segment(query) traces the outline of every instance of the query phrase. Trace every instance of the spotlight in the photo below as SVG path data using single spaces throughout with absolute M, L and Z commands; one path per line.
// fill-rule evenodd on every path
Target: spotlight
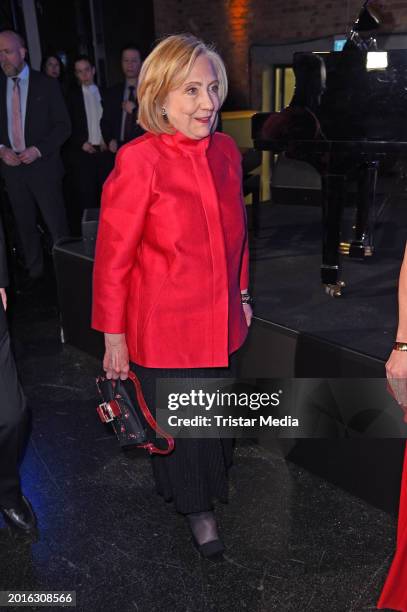
M 376 29 L 380 27 L 380 23 L 377 17 L 371 13 L 368 7 L 369 0 L 366 0 L 352 29 L 358 32 L 365 32 L 370 31 Z
M 343 48 L 344 51 L 352 50 L 369 51 L 377 50 L 377 40 L 371 36 L 364 36 L 362 35 L 380 27 L 380 23 L 377 17 L 371 13 L 368 7 L 369 0 L 365 0 L 365 1 L 360 11 L 357 19 L 353 25 Z

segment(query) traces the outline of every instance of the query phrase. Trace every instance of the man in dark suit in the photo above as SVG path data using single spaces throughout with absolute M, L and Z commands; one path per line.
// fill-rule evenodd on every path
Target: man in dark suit
M 141 56 L 137 46 L 130 44 L 123 47 L 121 54 L 121 66 L 125 79 L 125 83 L 120 83 L 108 89 L 104 97 L 101 127 L 104 140 L 112 153 L 116 153 L 119 147 L 123 144 L 137 137 L 144 133 L 143 129 L 137 125 L 137 116 L 138 106 L 136 96 L 138 78 L 141 66 Z
M 19 531 L 29 534 L 36 532 L 36 518 L 33 510 L 27 498 L 22 494 L 18 467 L 26 422 L 26 407 L 24 395 L 18 381 L 15 363 L 10 348 L 10 341 L 5 311 L 7 306 L 7 300 L 5 288 L 8 283 L 3 229 L 0 222 L 0 384 L 0 511 L 8 524 Z
M 72 134 L 67 144 L 66 151 L 70 172 L 73 194 L 68 211 L 68 215 L 71 227 L 75 234 L 79 234 L 82 214 L 85 208 L 95 208 L 100 206 L 100 201 L 102 186 L 114 164 L 114 156 L 108 150 L 101 133 L 100 122 L 103 110 L 101 92 L 95 82 L 95 67 L 88 56 L 80 55 L 74 62 L 74 68 L 77 84 L 68 94 L 67 101 L 72 127 Z
M 37 230 L 37 204 L 54 242 L 68 233 L 62 190 L 63 165 L 60 156 L 60 148 L 70 133 L 70 120 L 59 85 L 55 80 L 29 68 L 25 61 L 26 52 L 25 43 L 17 32 L 7 30 L 0 33 L 0 64 L 2 71 L 0 82 L 0 150 L 1 168 L 20 239 L 25 261 L 25 265 L 30 279 L 39 279 L 43 273 L 43 256 L 41 247 L 40 236 Z

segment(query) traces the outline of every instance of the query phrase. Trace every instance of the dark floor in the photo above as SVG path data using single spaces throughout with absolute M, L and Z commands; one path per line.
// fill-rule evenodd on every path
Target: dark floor
M 386 359 L 391 350 L 397 319 L 397 282 L 402 258 L 407 238 L 407 198 L 403 185 L 390 198 L 375 232 L 375 254 L 361 261 L 342 256 L 342 278 L 347 285 L 340 298 L 331 298 L 324 293 L 320 280 L 321 250 L 321 209 L 314 206 L 278 205 L 262 205 L 260 213 L 260 233 L 251 250 L 252 273 L 251 278 L 252 290 L 256 299 L 255 314 L 259 317 L 301 332 L 313 335 L 381 359 Z M 345 210 L 344 241 L 351 236 L 351 208 Z
M 129 457 L 119 452 L 115 439 L 96 418 L 94 378 L 100 363 L 80 351 L 60 344 L 56 307 L 45 304 L 51 298 L 45 294 L 35 299 L 19 298 L 12 305 L 14 312 L 12 326 L 19 369 L 33 414 L 33 428 L 22 469 L 24 489 L 37 511 L 41 532 L 40 540 L 33 544 L 12 540 L 5 529 L 0 529 L 0 590 L 76 590 L 78 611 L 170 611 L 269 612 L 273 611 L 354 612 L 373 610 L 393 552 L 395 536 L 395 519 L 285 460 L 281 456 L 248 443 L 238 446 L 231 474 L 230 503 L 217 509 L 227 550 L 225 562 L 218 564 L 202 560 L 191 544 L 182 516 L 178 515 L 154 493 L 149 458 L 142 451 Z

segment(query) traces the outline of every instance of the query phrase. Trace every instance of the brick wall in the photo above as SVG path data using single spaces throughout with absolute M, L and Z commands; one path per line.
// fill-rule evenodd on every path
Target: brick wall
M 157 38 L 171 33 L 189 31 L 209 42 L 213 42 L 224 59 L 227 67 L 230 84 L 229 108 L 248 108 L 248 66 L 249 46 L 255 43 L 273 43 L 296 39 L 301 40 L 345 33 L 356 18 L 362 4 L 362 0 L 154 0 L 155 26 Z M 379 15 L 383 25 L 382 30 L 388 32 L 407 32 L 407 0 L 373 0 L 370 5 Z

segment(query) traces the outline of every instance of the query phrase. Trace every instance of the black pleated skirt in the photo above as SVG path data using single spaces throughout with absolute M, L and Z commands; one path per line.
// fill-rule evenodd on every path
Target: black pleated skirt
M 225 503 L 228 501 L 228 471 L 232 463 L 233 457 L 234 439 L 218 438 L 199 438 L 194 439 L 176 438 L 174 451 L 168 455 L 151 455 L 153 474 L 157 492 L 167 501 L 173 501 L 177 511 L 185 514 L 193 512 L 213 510 L 213 501 L 216 499 Z M 163 378 L 228 378 L 237 376 L 237 352 L 230 356 L 230 363 L 228 368 L 206 368 L 176 369 L 146 368 L 131 362 L 131 368 L 136 374 L 140 381 L 145 399 L 152 413 L 155 414 L 155 397 L 156 379 Z

